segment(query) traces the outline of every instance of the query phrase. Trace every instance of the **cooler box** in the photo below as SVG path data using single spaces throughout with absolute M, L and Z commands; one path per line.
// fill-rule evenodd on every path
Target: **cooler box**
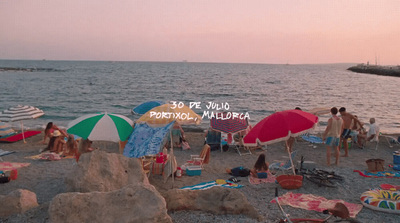
M 191 176 L 197 176 L 201 175 L 201 166 L 187 166 L 186 171 L 186 175 Z
M 394 153 L 393 151 L 393 164 L 400 164 L 400 152 L 399 151 L 395 151 Z

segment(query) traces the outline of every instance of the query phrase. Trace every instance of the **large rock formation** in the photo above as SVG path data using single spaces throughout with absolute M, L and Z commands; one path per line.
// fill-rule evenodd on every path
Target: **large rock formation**
M 123 187 L 129 184 L 136 184 L 140 182 L 149 184 L 148 179 L 144 172 L 140 161 L 135 158 L 128 158 L 122 155 L 113 153 L 108 153 L 100 150 L 96 150 L 90 153 L 83 154 L 75 168 L 68 175 L 65 179 L 67 186 L 67 190 L 73 192 L 88 192 L 97 191 L 104 192 L 121 189 Z
M 76 193 L 66 193 L 57 195 L 50 204 L 49 210 L 50 222 L 69 222 L 73 223 L 78 222 L 117 222 L 121 223 L 130 222 L 173 222 L 167 213 L 165 200 L 152 185 L 148 184 L 139 183 L 135 185 L 129 185 L 119 190 L 108 192 Z
M 18 190 L 13 191 L 7 195 L 0 195 L 0 217 L 5 217 L 13 214 L 22 213 L 30 209 L 38 206 L 36 194 L 30 191 L 22 189 L 18 189 Z
M 177 189 L 171 190 L 166 192 L 165 197 L 167 203 L 167 207 L 169 211 L 189 210 L 194 210 L 203 211 L 215 214 L 231 214 L 235 215 L 242 214 L 250 217 L 256 219 L 261 220 L 262 218 L 258 213 L 256 209 L 251 205 L 243 194 L 238 190 L 234 189 L 230 189 L 219 187 L 214 187 L 207 190 L 181 190 Z

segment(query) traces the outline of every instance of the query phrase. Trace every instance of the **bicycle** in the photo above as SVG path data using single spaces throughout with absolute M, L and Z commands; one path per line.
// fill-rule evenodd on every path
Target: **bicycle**
M 318 185 L 319 187 L 324 186 L 329 187 L 333 187 L 333 188 L 337 187 L 339 183 L 343 181 L 344 179 L 343 177 L 336 174 L 332 171 L 331 172 L 319 169 L 315 169 L 315 167 L 313 170 L 303 169 L 303 166 L 304 158 L 302 155 L 301 160 L 300 167 L 298 171 L 299 174 L 303 175 L 303 178 L 305 178 L 310 181 Z
M 279 202 L 278 195 L 278 188 L 275 188 L 275 200 L 283 216 L 284 217 L 277 222 L 282 223 L 327 223 L 332 217 L 336 217 L 341 218 L 329 222 L 343 222 L 358 223 L 362 223 L 354 218 L 350 218 L 349 211 L 345 205 L 339 202 L 337 203 L 336 204 L 334 208 L 328 209 L 323 211 L 324 214 L 329 214 L 329 216 L 323 219 L 298 218 L 290 218 L 290 215 L 285 212 Z

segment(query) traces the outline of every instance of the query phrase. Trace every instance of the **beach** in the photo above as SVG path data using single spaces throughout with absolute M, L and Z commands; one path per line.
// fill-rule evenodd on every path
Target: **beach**
M 385 160 L 385 170 L 391 170 L 388 165 L 393 163 L 393 151 L 400 149 L 396 144 L 391 148 L 386 141 L 382 138 L 377 151 L 372 148 L 366 149 L 350 148 L 350 157 L 340 157 L 339 165 L 326 166 L 326 149 L 324 144 L 311 144 L 298 137 L 292 149 L 299 151 L 295 158 L 295 164 L 303 155 L 305 160 L 315 162 L 316 167 L 324 170 L 333 171 L 337 174 L 342 176 L 346 179 L 336 188 L 321 187 L 304 179 L 302 188 L 292 190 L 285 190 L 275 183 L 264 183 L 256 185 L 250 184 L 247 177 L 238 177 L 243 188 L 227 190 L 238 190 L 243 193 L 252 206 L 257 210 L 264 222 L 274 222 L 282 216 L 277 205 L 271 202 L 275 197 L 275 188 L 279 187 L 279 196 L 288 192 L 310 194 L 324 197 L 328 199 L 341 199 L 349 203 L 360 204 L 360 195 L 369 189 L 378 188 L 380 184 L 386 183 L 396 185 L 400 185 L 400 180 L 395 178 L 369 178 L 361 176 L 353 170 L 368 170 L 365 161 L 372 158 Z M 4 184 L 0 184 L 0 195 L 5 195 L 17 189 L 24 189 L 34 192 L 37 196 L 39 207 L 34 208 L 22 214 L 17 214 L 4 218 L 0 218 L 0 222 L 49 222 L 48 206 L 51 200 L 58 194 L 67 192 L 64 182 L 65 176 L 71 171 L 76 163 L 75 159 L 65 159 L 57 161 L 49 161 L 33 160 L 26 157 L 39 154 L 38 150 L 46 146 L 40 143 L 43 138 L 43 133 L 26 139 L 27 143 L 21 141 L 14 143 L 0 143 L 0 149 L 16 152 L 2 157 L 3 161 L 12 162 L 28 162 L 29 166 L 20 168 L 18 172 L 18 179 Z M 240 166 L 252 168 L 259 154 L 264 153 L 269 163 L 279 160 L 285 161 L 288 155 L 284 148 L 283 142 L 267 146 L 264 150 L 254 150 L 252 155 L 245 155 L 241 156 L 230 148 L 227 152 L 212 151 L 209 164 L 205 164 L 200 176 L 188 176 L 184 174 L 179 178 L 175 178 L 173 183 L 171 177 L 165 184 L 162 175 L 153 175 L 149 176 L 149 182 L 163 195 L 172 188 L 179 188 L 219 179 L 228 180 L 231 176 L 225 172 L 225 169 Z M 243 215 L 219 215 L 198 211 L 177 211 L 168 213 L 174 222 L 257 222 L 257 220 Z M 189 159 L 191 154 L 200 154 L 204 141 L 204 133 L 197 131 L 190 132 L 186 131 L 186 137 L 192 149 L 183 151 L 177 148 L 173 151 L 179 166 Z M 398 215 L 373 210 L 363 207 L 356 217 L 360 222 L 398 222 Z M 284 205 L 283 209 L 293 217 L 304 218 L 325 218 L 326 215 L 310 210 L 306 210 Z M 105 142 L 94 142 L 94 146 L 111 153 L 118 153 L 118 144 Z

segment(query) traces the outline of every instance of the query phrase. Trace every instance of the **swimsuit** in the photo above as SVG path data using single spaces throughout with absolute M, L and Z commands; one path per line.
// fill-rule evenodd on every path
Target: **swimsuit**
M 350 136 L 351 130 L 349 129 L 343 129 L 343 131 L 341 135 L 341 138 L 347 139 L 351 137 Z

